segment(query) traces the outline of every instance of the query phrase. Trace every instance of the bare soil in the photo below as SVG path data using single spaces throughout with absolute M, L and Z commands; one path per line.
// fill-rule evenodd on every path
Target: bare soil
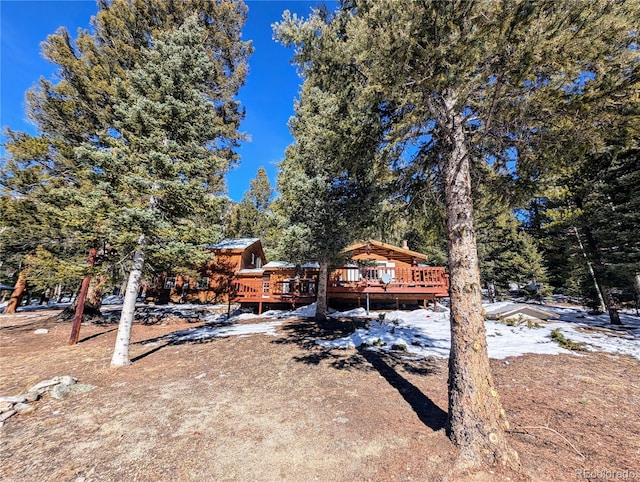
M 198 325 L 180 319 L 153 325 L 135 324 L 132 337 L 133 365 L 118 370 L 109 367 L 117 326 L 89 324 L 82 327 L 79 345 L 67 346 L 71 325 L 50 320 L 51 311 L 0 316 L 0 395 L 17 395 L 40 381 L 60 375 L 72 375 L 83 383 L 97 386 L 93 391 L 58 401 L 46 395 L 34 404 L 33 414 L 11 416 L 0 430 L 0 479 L 8 481 L 127 481 L 290 480 L 375 481 L 522 480 L 640 479 L 640 363 L 635 358 L 595 353 L 556 356 L 532 355 L 492 361 L 493 373 L 512 428 L 507 438 L 520 455 L 523 469 L 519 475 L 494 469 L 470 474 L 454 471 L 457 452 L 444 433 L 447 404 L 447 360 L 437 359 L 411 361 L 404 353 L 384 354 L 363 350 L 323 350 L 312 342 L 313 337 L 338 337 L 353 329 L 352 323 L 336 321 L 321 326 L 307 319 L 283 320 L 276 337 L 264 335 L 218 338 L 205 343 L 169 344 L 159 336 Z M 48 328 L 48 334 L 34 335 L 37 328 Z

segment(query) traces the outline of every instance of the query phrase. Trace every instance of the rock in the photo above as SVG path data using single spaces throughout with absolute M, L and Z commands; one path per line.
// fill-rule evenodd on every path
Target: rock
M 29 392 L 34 392 L 40 394 L 40 395 L 45 392 L 49 390 L 53 386 L 58 385 L 60 382 L 54 378 L 49 380 L 42 381 L 35 385 L 29 389 Z
M 25 401 L 28 402 L 32 402 L 37 401 L 40 397 L 40 393 L 36 392 L 38 391 L 31 392 L 33 391 L 30 391 L 25 394 L 24 393 Z
M 65 385 L 72 385 L 77 383 L 77 378 L 68 375 L 66 376 L 55 377 L 54 380 L 56 379 L 60 381 L 58 382 Z
M 60 384 L 55 386 L 50 390 L 50 394 L 52 398 L 57 399 L 61 399 L 70 396 L 74 396 L 79 394 L 89 392 L 97 387 L 92 385 L 86 384 L 78 384 L 68 385 Z
M 61 384 L 66 385 L 72 385 L 77 382 L 77 378 L 67 375 L 65 376 L 57 376 L 49 380 L 45 380 L 40 382 L 32 387 L 28 392 L 35 392 L 40 395 L 49 390 L 54 386 Z
M 13 404 L 17 403 L 21 403 L 25 402 L 26 398 L 22 395 L 17 395 L 19 396 L 0 396 L 0 402 L 9 402 Z
M 12 416 L 17 413 L 16 410 L 9 410 L 11 411 L 4 412 L 0 414 L 0 422 L 3 422 Z
M 50 393 L 51 397 L 55 399 L 63 399 L 69 389 L 69 385 L 61 384 L 56 384 L 52 389 L 51 387 Z
M 13 409 L 13 407 L 14 403 L 6 401 L 2 401 L 4 402 L 0 402 L 0 412 L 6 412 Z
M 15 405 L 14 404 L 14 408 L 17 413 L 21 415 L 29 414 L 33 412 L 34 411 L 34 407 L 28 404 L 24 403 L 19 403 Z
M 38 335 L 43 334 L 48 334 L 49 330 L 47 329 L 38 329 L 34 331 L 34 334 Z

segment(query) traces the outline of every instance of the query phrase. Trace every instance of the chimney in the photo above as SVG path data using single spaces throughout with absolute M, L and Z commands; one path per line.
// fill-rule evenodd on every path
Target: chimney
M 407 240 L 402 240 L 402 248 L 407 250 L 409 249 Z

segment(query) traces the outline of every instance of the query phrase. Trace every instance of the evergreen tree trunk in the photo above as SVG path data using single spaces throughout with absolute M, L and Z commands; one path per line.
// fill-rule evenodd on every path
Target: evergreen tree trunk
M 490 371 L 482 306 L 480 276 L 473 220 L 473 207 L 471 193 L 470 163 L 466 147 L 462 116 L 455 113 L 456 95 L 450 93 L 444 102 L 448 119 L 446 130 L 451 144 L 449 157 L 445 162 L 445 196 L 447 220 L 450 280 L 451 323 L 451 349 L 449 361 L 449 403 L 447 432 L 452 441 L 461 449 L 459 462 L 462 469 L 497 464 L 519 469 L 518 454 L 509 448 L 506 439 L 505 430 L 508 426 Z
M 316 306 L 316 321 L 326 321 L 327 317 L 327 307 L 328 309 L 327 298 L 328 272 L 329 262 L 322 260 L 319 264 L 319 271 Z
M 600 304 L 600 311 L 604 312 L 607 308 L 607 304 L 604 299 L 604 294 L 597 277 L 596 272 L 593 268 L 593 264 L 589 258 L 582 242 L 578 229 L 574 225 L 573 230 L 578 240 L 579 246 L 588 268 L 595 288 L 598 295 L 598 301 Z
M 102 303 L 103 287 L 106 281 L 106 277 L 101 274 L 91 278 L 83 308 L 82 322 L 100 322 L 102 319 L 101 307 Z M 76 312 L 82 285 L 80 286 L 72 303 L 67 307 L 57 316 L 57 320 L 65 322 L 73 319 Z
M 22 299 L 26 291 L 28 275 L 29 268 L 27 267 L 20 272 L 13 291 L 10 298 L 9 302 L 2 313 L 6 314 L 14 314 L 19 306 L 21 305 Z
M 61 301 L 63 290 L 62 284 L 58 283 L 60 284 L 57 284 L 54 292 L 54 298 L 55 298 L 57 303 L 60 303 Z
M 77 344 L 79 337 L 81 324 L 83 319 L 84 310 L 91 279 L 91 275 L 87 274 L 83 279 L 79 294 L 76 301 L 76 307 L 73 320 L 70 338 L 68 344 L 73 345 Z M 97 250 L 95 247 L 90 247 L 87 263 L 89 267 L 94 267 Z
M 600 311 L 604 312 L 606 308 L 606 304 L 601 287 L 592 264 L 587 254 L 579 234 L 578 230 L 574 225 L 574 233 L 577 239 L 582 253 L 585 260 L 597 294 L 600 305 Z
M 130 273 L 123 303 L 122 311 L 114 351 L 111 362 L 111 367 L 118 367 L 125 366 L 130 364 L 129 351 L 131 332 L 135 311 L 136 301 L 145 258 L 145 242 L 143 234 L 139 240 L 138 248 L 134 254 L 132 267 Z
M 123 272 L 122 281 L 119 289 L 118 296 L 122 300 L 126 291 L 127 283 L 128 280 L 125 272 L 124 274 Z
M 605 272 L 605 268 L 603 260 L 601 256 L 598 244 L 590 227 L 585 225 L 583 228 L 591 256 L 594 261 L 599 273 Z M 622 325 L 615 301 L 610 291 L 610 288 L 604 289 L 598 283 L 600 296 L 603 296 L 604 305 L 608 313 L 611 324 L 618 325 Z M 594 279 L 597 279 L 594 273 Z
M 639 272 L 635 274 L 634 282 L 635 284 L 635 299 L 636 311 L 636 315 L 640 316 L 640 272 Z
M 607 308 L 611 324 L 618 325 L 622 325 L 619 314 L 617 309 L 616 302 L 610 290 L 607 294 Z

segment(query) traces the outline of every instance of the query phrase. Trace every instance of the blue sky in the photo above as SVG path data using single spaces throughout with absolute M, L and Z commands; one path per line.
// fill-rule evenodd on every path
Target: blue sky
M 227 177 L 230 198 L 237 201 L 241 199 L 260 166 L 265 166 L 274 187 L 278 162 L 283 158 L 285 149 L 292 141 L 286 122 L 293 113 L 293 103 L 301 82 L 290 62 L 292 52 L 272 40 L 271 24 L 281 19 L 283 10 L 290 10 L 306 17 L 317 1 L 294 0 L 248 0 L 248 19 L 243 32 L 243 39 L 252 39 L 255 50 L 250 59 L 250 73 L 238 97 L 247 111 L 242 130 L 251 136 L 251 141 L 243 144 L 239 151 L 241 162 Z M 95 0 L 34 1 L 20 0 L 0 0 L 0 125 L 3 131 L 7 126 L 14 130 L 35 133 L 35 128 L 26 117 L 24 106 L 24 93 L 42 77 L 53 78 L 56 68 L 43 59 L 40 53 L 40 43 L 60 26 L 65 26 L 75 39 L 78 28 L 88 28 L 90 19 L 97 11 Z

